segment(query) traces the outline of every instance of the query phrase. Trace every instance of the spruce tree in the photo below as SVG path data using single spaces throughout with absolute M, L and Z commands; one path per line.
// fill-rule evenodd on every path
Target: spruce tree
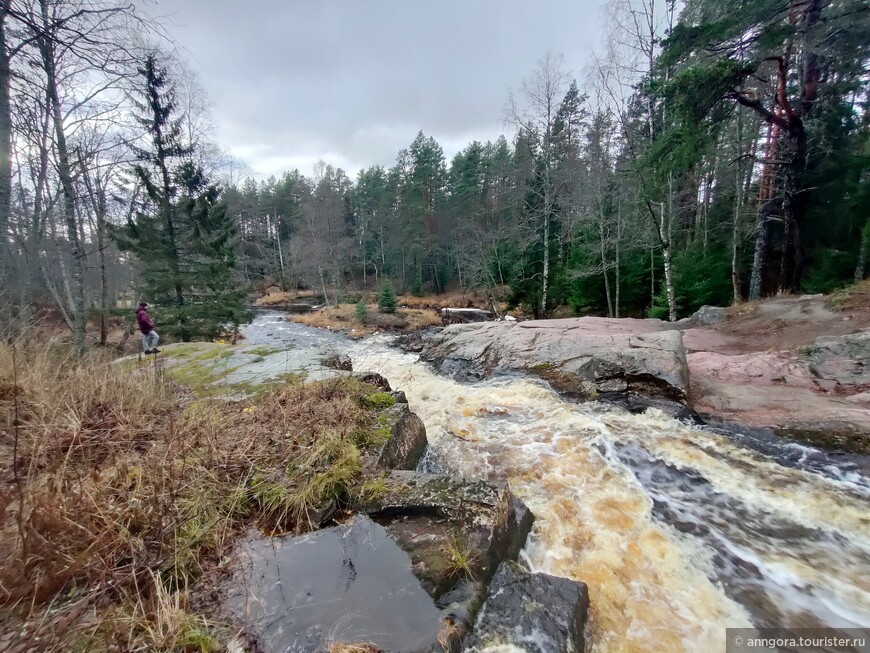
M 148 146 L 135 149 L 138 160 L 133 169 L 135 180 L 145 189 L 147 200 L 144 209 L 114 233 L 120 248 L 131 253 L 140 263 L 139 287 L 141 296 L 155 306 L 155 316 L 163 332 L 185 341 L 200 338 L 212 338 L 250 319 L 244 308 L 244 294 L 233 285 L 235 229 L 220 198 L 220 190 L 209 183 L 202 170 L 187 159 L 193 148 L 183 143 L 181 125 L 182 116 L 175 106 L 173 88 L 166 71 L 154 55 L 148 55 L 140 71 L 145 86 L 136 105 L 138 111 L 137 120 L 146 130 Z
M 388 283 L 383 286 L 378 298 L 378 305 L 379 309 L 382 313 L 391 314 L 396 312 L 397 302 L 395 293 L 391 285 Z
M 356 305 L 355 310 L 355 314 L 356 320 L 360 323 L 364 325 L 368 322 L 368 310 L 364 300 L 361 299 Z

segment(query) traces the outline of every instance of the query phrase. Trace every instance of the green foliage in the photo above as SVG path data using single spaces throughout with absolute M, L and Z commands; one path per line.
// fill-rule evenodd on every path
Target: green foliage
M 378 409 L 389 408 L 395 404 L 395 400 L 393 396 L 385 392 L 377 392 L 361 398 L 363 405 L 369 408 L 374 408 Z
M 152 147 L 136 149 L 139 161 L 134 167 L 135 176 L 144 188 L 148 199 L 144 209 L 125 225 L 114 230 L 113 234 L 120 248 L 136 257 L 141 264 L 139 287 L 140 295 L 156 306 L 157 328 L 159 332 L 185 341 L 214 338 L 250 320 L 251 314 L 244 309 L 245 293 L 233 279 L 235 264 L 235 225 L 220 197 L 220 189 L 208 183 L 203 170 L 184 158 L 192 149 L 182 143 L 180 122 L 182 118 L 175 109 L 172 85 L 165 71 L 153 55 L 149 55 L 141 71 L 144 85 L 139 120 L 148 130 Z
M 383 286 L 378 297 L 378 306 L 381 313 L 392 314 L 396 312 L 397 306 L 397 300 L 395 292 L 393 289 L 392 285 L 387 282 Z
M 366 303 L 361 299 L 356 303 L 355 310 L 355 319 L 361 324 L 365 325 L 368 321 L 368 309 Z
M 732 303 L 732 290 L 730 280 L 730 266 L 724 251 L 708 251 L 705 255 L 702 244 L 693 243 L 690 247 L 674 256 L 672 263 L 678 316 L 683 317 L 688 316 L 704 305 L 726 306 Z M 662 285 L 649 312 L 649 316 L 668 320 L 668 310 L 666 290 Z

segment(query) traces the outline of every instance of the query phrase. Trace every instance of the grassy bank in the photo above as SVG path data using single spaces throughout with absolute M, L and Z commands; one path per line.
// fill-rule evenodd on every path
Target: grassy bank
M 359 338 L 377 332 L 389 332 L 410 333 L 442 324 L 439 311 L 442 307 L 492 309 L 487 294 L 474 292 L 458 292 L 424 296 L 400 295 L 395 299 L 398 307 L 395 313 L 384 313 L 378 309 L 377 293 L 371 291 L 349 293 L 342 304 L 330 306 L 305 314 L 288 314 L 287 319 L 310 326 L 343 331 L 351 337 Z M 254 300 L 255 305 L 262 308 L 272 308 L 280 310 L 288 305 L 302 303 L 317 303 L 322 300 L 311 291 L 296 291 L 288 292 L 274 290 Z M 364 321 L 359 319 L 356 307 L 357 301 L 366 304 L 366 317 Z M 499 307 L 501 313 L 507 312 L 507 305 L 502 302 Z M 513 315 L 522 315 L 515 310 Z
M 378 332 L 391 332 L 410 333 L 442 324 L 439 314 L 433 309 L 402 308 L 391 314 L 380 313 L 377 304 L 367 304 L 367 318 L 362 322 L 356 315 L 356 305 L 348 304 L 327 307 L 310 313 L 294 315 L 289 313 L 287 319 L 309 326 L 344 331 L 350 338 L 358 338 Z
M 224 649 L 232 633 L 193 608 L 198 579 L 216 571 L 237 537 L 254 526 L 268 532 L 300 532 L 316 527 L 328 506 L 353 492 L 371 490 L 365 479 L 372 453 L 388 435 L 378 424 L 376 403 L 367 398 L 376 390 L 351 378 L 310 384 L 284 383 L 243 402 L 199 399 L 150 367 L 134 368 L 110 364 L 105 355 L 79 359 L 64 349 L 29 342 L 0 346 L 0 552 L 0 649 L 10 651 L 211 651 Z

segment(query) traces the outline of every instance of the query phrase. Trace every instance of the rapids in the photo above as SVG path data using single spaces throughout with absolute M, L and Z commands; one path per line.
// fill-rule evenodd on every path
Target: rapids
M 721 433 L 680 423 L 652 409 L 639 416 L 600 403 L 571 404 L 539 381 L 515 376 L 466 385 L 436 374 L 415 356 L 394 349 L 385 335 L 354 342 L 294 324 L 276 322 L 276 314 L 263 313 L 245 331 L 250 342 L 334 348 L 350 354 L 356 370 L 379 372 L 407 395 L 411 407 L 426 425 L 432 455 L 446 471 L 468 477 L 507 481 L 538 517 L 523 556 L 530 568 L 587 582 L 591 601 L 590 640 L 593 653 L 725 651 L 725 627 L 770 626 L 870 627 L 870 475 L 867 458 L 827 453 L 784 441 Z

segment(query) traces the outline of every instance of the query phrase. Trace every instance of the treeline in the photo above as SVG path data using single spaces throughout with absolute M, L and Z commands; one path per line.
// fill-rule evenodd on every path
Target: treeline
M 21 320 L 34 303 L 52 301 L 83 347 L 86 320 L 98 319 L 103 342 L 117 293 L 157 304 L 162 324 L 181 339 L 208 336 L 245 319 L 241 296 L 257 283 L 314 289 L 336 303 L 353 290 L 391 285 L 401 292 L 436 293 L 456 289 L 480 289 L 540 317 L 565 312 L 681 318 L 703 304 L 724 304 L 785 292 L 822 292 L 864 277 L 870 230 L 870 7 L 861 0 L 686 0 L 618 0 L 610 4 L 604 49 L 576 78 L 558 55 L 548 54 L 508 100 L 504 114 L 507 136 L 486 143 L 472 142 L 448 161 L 435 139 L 420 132 L 390 167 L 365 168 L 355 176 L 321 162 L 310 177 L 296 171 L 262 182 L 239 179 L 240 165 L 211 144 L 204 92 L 182 65 L 153 45 L 163 42 L 133 7 L 110 0 L 12 0 L 0 4 L 0 251 L 4 316 Z
M 370 167 L 351 180 L 342 170 L 321 164 L 311 179 L 296 171 L 256 184 L 252 179 L 225 192 L 228 210 L 239 226 L 242 266 L 248 279 L 275 278 L 290 286 L 310 285 L 336 302 L 348 286 L 372 287 L 389 277 L 405 292 L 440 292 L 449 287 L 496 289 L 508 287 L 510 300 L 540 317 L 559 306 L 608 315 L 684 316 L 704 303 L 724 304 L 781 292 L 823 292 L 864 276 L 870 213 L 868 52 L 870 11 L 861 1 L 758 0 L 729 3 L 689 0 L 678 14 L 676 3 L 652 0 L 617 2 L 611 13 L 606 52 L 586 71 L 582 92 L 558 56 L 548 55 L 509 101 L 505 117 L 512 136 L 485 143 L 473 142 L 448 162 L 439 143 L 421 132 L 390 168 Z

